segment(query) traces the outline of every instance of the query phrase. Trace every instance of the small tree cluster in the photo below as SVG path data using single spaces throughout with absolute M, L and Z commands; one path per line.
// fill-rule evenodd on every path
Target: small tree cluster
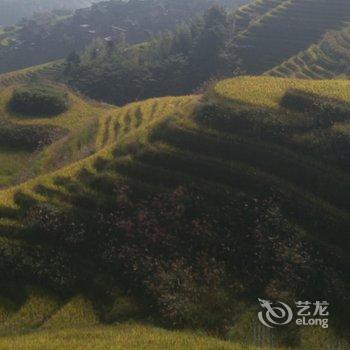
M 65 93 L 51 87 L 47 86 L 33 84 L 19 88 L 14 91 L 9 103 L 9 107 L 11 111 L 25 116 L 34 117 L 38 117 L 53 116 L 65 112 L 69 107 L 68 95 Z

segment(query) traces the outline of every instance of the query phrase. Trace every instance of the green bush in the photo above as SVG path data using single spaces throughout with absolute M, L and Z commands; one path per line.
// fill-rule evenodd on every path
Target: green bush
M 140 319 L 144 316 L 144 311 L 141 306 L 137 303 L 135 299 L 130 296 L 126 295 L 119 290 L 115 290 L 111 291 L 110 299 L 109 305 L 104 307 L 104 318 L 106 322 L 110 323 L 121 322 L 129 320 L 133 320 Z
M 67 133 L 66 129 L 57 126 L 47 125 L 21 125 L 10 122 L 5 121 L 1 122 L 0 120 L 0 145 L 10 147 L 14 147 L 18 149 L 33 150 L 39 149 L 46 145 L 51 144 L 55 140 L 61 137 Z
M 340 122 L 348 119 L 350 114 L 350 108 L 349 104 L 340 100 L 330 98 L 299 90 L 291 89 L 285 93 L 280 102 L 280 106 L 297 112 L 308 113 L 315 118 L 313 127 L 326 128 L 330 127 L 335 122 Z
M 9 107 L 11 111 L 27 116 L 53 116 L 65 112 L 69 106 L 68 95 L 65 93 L 57 90 L 52 87 L 40 85 L 29 85 L 27 86 L 21 87 L 15 90 L 9 102 Z

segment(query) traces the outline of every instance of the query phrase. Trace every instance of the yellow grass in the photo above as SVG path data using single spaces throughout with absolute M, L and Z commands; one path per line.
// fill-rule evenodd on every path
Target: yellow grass
M 14 150 L 16 149 L 1 147 L 0 145 L 0 187 L 8 185 L 12 182 L 14 178 L 19 177 L 21 173 L 25 172 L 29 167 L 32 161 L 33 161 L 31 152 L 23 150 Z
M 168 97 L 156 99 L 152 99 L 142 102 L 133 103 L 122 108 L 118 111 L 109 109 L 105 110 L 101 120 L 96 142 L 96 147 L 101 148 L 95 154 L 50 173 L 39 176 L 22 184 L 5 189 L 0 192 L 0 203 L 5 206 L 10 207 L 15 207 L 13 200 L 13 195 L 18 191 L 30 193 L 36 198 L 40 200 L 41 196 L 32 192 L 33 187 L 38 184 L 44 184 L 50 187 L 56 188 L 52 181 L 55 176 L 63 176 L 74 177 L 75 174 L 84 167 L 90 168 L 94 161 L 99 157 L 107 158 L 111 156 L 111 152 L 117 144 L 121 144 L 132 141 L 130 140 L 146 141 L 148 133 L 153 125 L 172 113 L 183 108 L 191 108 L 191 102 L 192 104 L 199 98 L 191 96 L 185 97 Z M 103 135 L 103 130 L 107 119 L 110 115 L 113 119 L 110 124 L 109 136 L 107 144 L 103 147 L 102 141 Z M 137 108 L 140 108 L 142 115 L 142 124 L 138 127 L 135 126 L 135 112 Z M 131 119 L 129 131 L 125 131 L 125 115 L 130 111 Z M 121 128 L 120 134 L 116 139 L 113 130 L 116 121 L 120 122 Z M 154 115 L 150 112 L 156 103 Z M 0 218 L 0 224 L 2 223 Z
M 288 89 L 296 89 L 346 101 L 350 101 L 350 81 L 346 80 L 311 80 L 289 79 L 265 77 L 237 77 L 239 78 L 224 80 L 218 83 L 213 89 L 214 96 L 230 102 L 235 102 L 246 103 L 254 106 L 258 106 L 270 108 L 274 108 L 278 107 L 279 101 Z
M 103 326 L 54 330 L 48 330 L 10 337 L 6 337 L 0 338 L 0 350 L 61 350 L 65 349 L 70 350 L 240 350 L 259 349 L 252 346 L 245 346 L 202 335 L 185 332 L 168 331 L 163 329 L 153 327 L 139 324 L 123 324 L 115 326 Z
M 54 61 L 47 63 L 30 67 L 15 71 L 1 74 L 0 77 L 0 86 L 8 86 L 13 81 L 17 81 L 15 82 L 23 81 L 21 82 L 27 81 L 31 74 L 35 73 L 36 74 L 44 73 L 46 70 L 61 64 L 64 60 L 56 60 L 58 61 Z
M 86 100 L 68 90 L 70 103 L 70 107 L 68 111 L 57 116 L 44 118 L 24 118 L 13 114 L 7 110 L 7 105 L 13 91 L 17 85 L 13 85 L 0 91 L 0 120 L 8 120 L 15 124 L 24 125 L 48 125 L 61 127 L 68 131 L 67 135 L 39 152 L 35 151 L 27 152 L 2 147 L 0 150 L 0 186 L 12 185 L 16 182 L 21 182 L 25 181 L 29 178 L 55 170 L 72 162 L 88 156 L 91 151 L 95 151 L 99 149 L 99 145 L 93 143 L 95 142 L 93 133 L 94 125 L 99 129 L 106 115 L 111 111 L 117 111 L 116 107 L 100 104 Z M 60 86 L 56 86 L 57 89 L 65 89 Z
M 28 289 L 28 296 L 26 302 L 21 306 L 19 310 L 10 317 L 0 324 L 0 332 L 15 332 L 23 330 L 30 329 L 38 327 L 43 324 L 46 319 L 59 307 L 59 300 L 53 296 L 42 291 L 35 289 Z
M 67 303 L 49 318 L 44 324 L 42 328 L 48 329 L 65 327 L 69 328 L 79 326 L 90 326 L 98 324 L 99 321 L 95 313 L 92 303 L 87 299 L 82 296 L 77 296 L 71 300 Z

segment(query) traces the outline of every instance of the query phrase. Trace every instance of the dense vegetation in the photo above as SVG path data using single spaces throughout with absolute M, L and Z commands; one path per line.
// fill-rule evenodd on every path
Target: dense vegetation
M 237 68 L 237 61 L 232 43 L 233 37 L 233 26 L 232 19 L 222 7 L 212 7 L 206 13 L 203 18 L 199 18 L 188 25 L 179 26 L 173 33 L 164 34 L 148 43 L 126 48 L 120 44 L 116 46 L 111 42 L 98 41 L 89 46 L 81 56 L 73 53 L 67 59 L 65 72 L 69 83 L 79 90 L 96 99 L 116 104 L 124 104 L 128 102 L 156 96 L 177 95 L 191 92 L 210 79 L 225 76 L 232 76 Z
M 350 18 L 350 8 L 347 0 L 338 0 L 331 2 L 323 0 L 263 0 L 250 2 L 232 15 L 231 29 L 233 33 L 235 50 L 241 64 L 241 70 L 250 74 L 259 74 L 269 71 L 274 75 L 319 78 L 329 78 L 347 74 L 348 58 L 348 32 L 347 23 Z M 201 14 L 214 3 L 210 0 L 174 1 L 170 0 L 134 1 L 125 2 L 120 0 L 96 4 L 89 9 L 79 10 L 72 16 L 66 16 L 61 13 L 40 15 L 23 21 L 17 26 L 6 28 L 0 32 L 0 71 L 8 71 L 65 57 L 73 50 L 82 50 L 93 41 L 98 39 L 108 41 L 112 45 L 148 42 L 157 35 L 168 30 L 174 31 L 179 24 L 190 22 L 196 14 Z M 232 9 L 248 1 L 227 1 L 221 0 L 221 4 Z
M 68 82 L 91 97 L 118 104 L 154 96 L 190 93 L 211 78 L 230 76 L 240 73 L 262 73 L 266 71 L 271 75 L 319 78 L 335 77 L 348 74 L 348 27 L 346 20 L 350 18 L 350 5 L 342 0 L 337 0 L 337 4 L 321 1 L 310 1 L 306 2 L 278 0 L 255 2 L 239 9 L 236 13 L 215 15 L 215 9 L 208 10 L 204 18 L 199 18 L 188 25 L 180 26 L 174 31 L 137 46 L 121 46 L 111 42 L 96 41 L 78 58 L 76 54 L 69 55 L 66 71 Z M 322 15 L 327 11 L 327 21 L 322 21 Z M 322 42 L 314 44 L 323 37 Z M 339 30 L 330 33 L 333 28 Z M 310 33 L 303 36 L 303 32 Z M 92 81 L 98 83 L 93 86 Z
M 99 38 L 119 43 L 125 42 L 131 44 L 147 41 L 161 32 L 174 29 L 178 25 L 189 21 L 197 14 L 201 14 L 215 2 L 215 0 L 149 0 L 145 1 L 135 0 L 128 1 L 119 0 L 105 1 L 95 4 L 91 8 L 77 10 L 72 16 L 59 12 L 41 14 L 21 21 L 17 26 L 4 28 L 4 31 L 0 30 L 0 73 L 63 58 L 73 50 L 81 50 L 92 41 Z M 247 2 L 247 0 L 220 0 L 221 3 L 231 8 Z
M 55 349 L 63 348 L 109 348 L 113 337 L 120 348 L 161 349 L 232 349 L 232 340 L 239 348 L 281 348 L 309 350 L 349 348 L 350 286 L 349 234 L 350 224 L 350 83 L 345 80 L 300 80 L 268 77 L 231 77 L 246 72 L 265 72 L 280 75 L 289 62 L 268 70 L 321 38 L 315 51 L 306 50 L 289 61 L 303 65 L 298 58 L 327 52 L 328 70 L 333 74 L 334 63 L 340 52 L 344 63 L 340 70 L 346 70 L 349 4 L 340 0 L 258 0 L 231 15 L 221 6 L 210 7 L 205 13 L 190 20 L 195 8 L 209 6 L 210 1 L 151 1 L 147 2 L 133 0 L 127 3 L 109 1 L 77 13 L 68 19 L 52 19 L 65 33 L 67 22 L 96 37 L 79 43 L 87 49 L 72 51 L 65 60 L 0 76 L 0 187 L 0 253 L 0 348 L 17 347 Z M 259 298 L 282 301 L 293 305 L 296 300 L 330 301 L 329 328 L 286 326 L 269 329 L 258 322 Z M 180 332 L 176 333 L 139 325 L 146 323 L 170 329 L 202 331 L 220 337 L 226 341 Z M 55 75 L 96 100 L 90 102 L 62 85 L 48 82 Z M 317 69 L 313 64 L 304 71 L 314 77 Z M 181 95 L 195 90 L 196 95 L 156 97 L 166 95 Z M 177 10 L 182 14 L 180 26 L 174 14 Z M 306 30 L 308 35 L 294 39 Z M 340 46 L 333 46 L 335 36 Z M 318 19 L 326 12 L 323 22 Z
M 130 318 L 143 319 L 151 314 L 153 321 L 167 326 L 205 328 L 238 341 L 243 337 L 253 339 L 254 320 L 245 328 L 239 323 L 248 318 L 249 310 L 255 315 L 256 295 L 293 302 L 294 298 L 329 300 L 332 304 L 332 328 L 342 333 L 347 316 L 349 273 L 347 256 L 349 219 L 348 150 L 338 145 L 337 160 L 332 153 L 320 152 L 322 145 L 313 140 L 329 141 L 341 133 L 348 142 L 349 136 L 347 132 L 349 91 L 347 83 L 293 81 L 267 78 L 239 78 L 221 82 L 213 86 L 199 103 L 197 97 L 154 99 L 117 108 L 101 115 L 96 141 L 100 144 L 100 151 L 93 156 L 55 173 L 1 193 L 2 232 L 11 234 L 17 240 L 5 239 L 1 245 L 1 276 L 8 286 L 22 284 L 35 284 L 54 291 L 65 298 L 85 292 L 94 303 L 100 321 L 109 323 Z M 283 333 L 274 333 L 261 342 L 273 340 L 275 345 L 301 345 L 303 337 L 297 330 L 287 327 Z M 121 295 L 132 303 L 122 313 L 114 306 Z
M 4 146 L 13 147 L 19 149 L 31 150 L 35 150 L 49 144 L 54 140 L 62 136 L 65 132 L 57 127 L 46 125 L 39 126 L 37 125 L 16 125 L 12 123 L 7 122 L 0 122 L 0 145 Z
M 31 117 L 52 116 L 62 113 L 68 110 L 69 104 L 68 95 L 62 91 L 56 90 L 52 87 L 42 85 L 33 84 L 21 87 L 15 90 L 9 102 L 9 107 L 12 112 Z

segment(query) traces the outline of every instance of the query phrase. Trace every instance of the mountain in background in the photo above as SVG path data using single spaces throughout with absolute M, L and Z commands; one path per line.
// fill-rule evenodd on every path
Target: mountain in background
M 99 0 L 0 0 L 0 26 L 6 26 L 13 25 L 23 18 L 27 18 L 31 16 L 35 13 L 38 13 L 50 11 L 58 9 L 74 10 L 76 9 L 90 6 L 93 2 L 97 2 Z
M 146 1 L 132 0 L 127 2 L 119 0 L 101 2 L 88 8 L 78 10 L 70 17 L 55 13 L 38 15 L 32 18 L 21 21 L 17 26 L 0 31 L 0 72 L 4 72 L 47 62 L 53 60 L 64 58 L 71 50 L 80 50 L 95 39 L 101 38 L 118 43 L 134 44 L 146 41 L 167 30 L 173 30 L 179 24 L 190 21 L 194 16 L 201 14 L 215 3 L 220 3 L 230 8 L 236 8 L 241 5 L 248 2 L 248 0 L 150 0 Z
M 254 75 L 265 74 L 269 75 L 319 79 L 325 78 L 348 77 L 350 62 L 350 1 L 336 0 L 332 3 L 322 0 L 295 1 L 275 0 L 263 0 L 254 2 L 240 8 L 236 12 L 212 11 L 208 10 L 203 17 L 198 17 L 189 24 L 180 26 L 174 31 L 155 38 L 146 44 L 126 48 L 106 42 L 93 43 L 74 61 L 68 62 L 67 79 L 69 84 L 93 98 L 115 104 L 120 104 L 153 96 L 177 95 L 191 93 L 203 83 L 211 80 L 241 74 Z M 126 75 L 133 78 L 125 79 Z

